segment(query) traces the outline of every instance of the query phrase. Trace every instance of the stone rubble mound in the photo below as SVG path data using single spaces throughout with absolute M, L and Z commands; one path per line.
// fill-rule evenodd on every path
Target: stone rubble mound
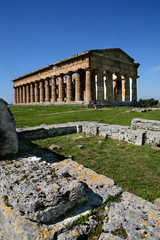
M 1 97 L 0 99 L 0 158 L 5 156 L 9 154 L 13 154 L 17 153 L 18 149 L 18 139 L 15 126 L 14 118 L 8 106 L 7 102 L 5 102 Z
M 11 206 L 19 212 L 19 214 L 31 220 L 43 223 L 47 223 L 56 219 L 65 213 L 65 212 L 79 204 L 87 201 L 87 194 L 86 189 L 88 188 L 87 185 L 82 182 L 77 180 L 66 173 L 63 173 L 63 175 L 56 175 L 54 168 L 51 168 L 46 162 L 28 161 L 22 160 L 24 161 L 14 161 L 8 166 L 5 165 L 5 162 L 1 163 L 0 174 L 0 193 L 1 197 L 5 199 L 6 203 Z

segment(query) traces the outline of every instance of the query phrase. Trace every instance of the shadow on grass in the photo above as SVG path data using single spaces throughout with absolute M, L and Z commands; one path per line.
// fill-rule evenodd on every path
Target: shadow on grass
M 15 154 L 10 154 L 0 158 L 0 161 L 10 161 L 17 160 L 21 158 L 32 157 L 32 156 L 41 157 L 41 161 L 45 161 L 48 163 L 53 163 L 62 161 L 65 159 L 66 159 L 63 155 L 56 153 L 52 151 L 47 148 L 43 148 L 32 142 L 28 140 L 19 140 L 19 145 L 18 152 Z

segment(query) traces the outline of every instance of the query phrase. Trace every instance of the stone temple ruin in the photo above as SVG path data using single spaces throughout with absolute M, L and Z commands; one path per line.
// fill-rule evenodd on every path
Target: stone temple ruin
M 115 48 L 111 49 L 103 49 L 89 50 L 72 56 L 55 63 L 36 70 L 12 80 L 14 85 L 14 104 L 38 104 L 46 102 L 47 103 L 65 103 L 63 102 L 72 103 L 89 103 L 93 101 L 100 102 L 107 105 L 134 105 L 137 101 L 137 70 L 139 66 L 139 63 L 135 63 L 133 58 L 132 58 L 119 48 Z

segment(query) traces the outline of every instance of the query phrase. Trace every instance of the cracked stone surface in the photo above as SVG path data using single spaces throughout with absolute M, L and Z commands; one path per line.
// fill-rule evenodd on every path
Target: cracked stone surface
M 141 239 L 145 238 L 157 240 L 160 239 L 160 209 L 155 205 L 145 200 L 130 193 L 126 192 L 123 192 L 121 202 L 117 203 L 112 203 L 110 207 L 106 207 L 107 214 L 108 214 L 104 222 L 103 229 L 105 233 L 100 237 L 100 240 L 101 240 L 105 239 L 103 236 L 110 236 L 115 235 L 113 233 L 119 229 L 121 226 L 126 231 L 127 235 L 127 239 Z M 106 238 L 106 239 L 110 239 L 111 238 Z
M 56 175 L 54 168 L 50 167 L 46 162 L 40 162 L 37 158 L 33 158 L 29 161 L 25 159 L 18 161 L 14 161 L 9 165 L 4 164 L 6 163 L 1 163 L 0 174 L 0 194 L 6 201 L 8 205 L 10 205 L 19 212 L 19 214 L 31 220 L 43 223 L 44 222 L 46 223 L 57 218 L 62 215 L 68 210 L 71 209 L 80 203 L 87 201 L 87 185 L 82 182 L 75 179 L 68 174 Z

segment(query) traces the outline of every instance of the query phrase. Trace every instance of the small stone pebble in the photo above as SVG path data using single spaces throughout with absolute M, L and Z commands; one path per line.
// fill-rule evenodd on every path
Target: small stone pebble
M 49 149 L 52 150 L 58 150 L 63 148 L 58 145 L 52 144 L 53 145 L 49 146 Z
M 76 145 L 75 147 L 79 149 L 82 149 L 83 147 L 83 145 Z

